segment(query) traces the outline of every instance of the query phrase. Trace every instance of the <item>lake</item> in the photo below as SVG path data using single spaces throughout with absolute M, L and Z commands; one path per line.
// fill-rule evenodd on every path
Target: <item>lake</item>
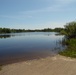
M 16 33 L 4 34 L 0 34 L 0 64 L 6 64 L 16 62 L 28 60 L 43 58 L 48 56 L 52 56 L 58 54 L 58 52 L 64 50 L 65 48 L 65 46 L 61 43 L 64 37 L 63 35 L 56 35 L 59 33 L 53 32 L 28 32 L 24 33 Z

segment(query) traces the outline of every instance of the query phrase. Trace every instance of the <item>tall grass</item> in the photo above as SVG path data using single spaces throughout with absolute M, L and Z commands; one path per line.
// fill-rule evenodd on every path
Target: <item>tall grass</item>
M 66 40 L 65 43 L 67 45 L 67 49 L 63 50 L 65 51 L 59 52 L 59 54 L 70 57 L 76 58 L 76 39 L 74 38 L 72 39 Z

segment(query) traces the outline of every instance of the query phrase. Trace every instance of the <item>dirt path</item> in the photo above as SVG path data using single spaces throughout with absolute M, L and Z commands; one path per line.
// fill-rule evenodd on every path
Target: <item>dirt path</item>
M 76 75 L 76 59 L 73 59 L 58 55 L 57 56 L 44 58 L 44 59 L 35 60 L 23 62 L 15 63 L 7 65 L 2 68 L 4 70 L 0 71 L 0 75 Z

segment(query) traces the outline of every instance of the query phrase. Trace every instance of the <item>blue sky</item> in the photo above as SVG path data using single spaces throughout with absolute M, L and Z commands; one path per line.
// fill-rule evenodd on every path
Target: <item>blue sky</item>
M 0 0 L 0 27 L 14 28 L 29 29 L 39 29 L 48 28 L 63 27 L 63 25 L 64 25 L 69 22 L 74 21 L 76 20 L 76 0 Z

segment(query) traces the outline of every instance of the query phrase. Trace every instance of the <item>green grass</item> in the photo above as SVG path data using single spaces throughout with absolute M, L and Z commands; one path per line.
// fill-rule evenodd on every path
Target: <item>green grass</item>
M 65 41 L 66 45 L 67 45 L 67 49 L 63 50 L 65 51 L 59 52 L 60 55 L 63 55 L 69 57 L 76 58 L 76 38 L 73 39 L 70 39 Z

